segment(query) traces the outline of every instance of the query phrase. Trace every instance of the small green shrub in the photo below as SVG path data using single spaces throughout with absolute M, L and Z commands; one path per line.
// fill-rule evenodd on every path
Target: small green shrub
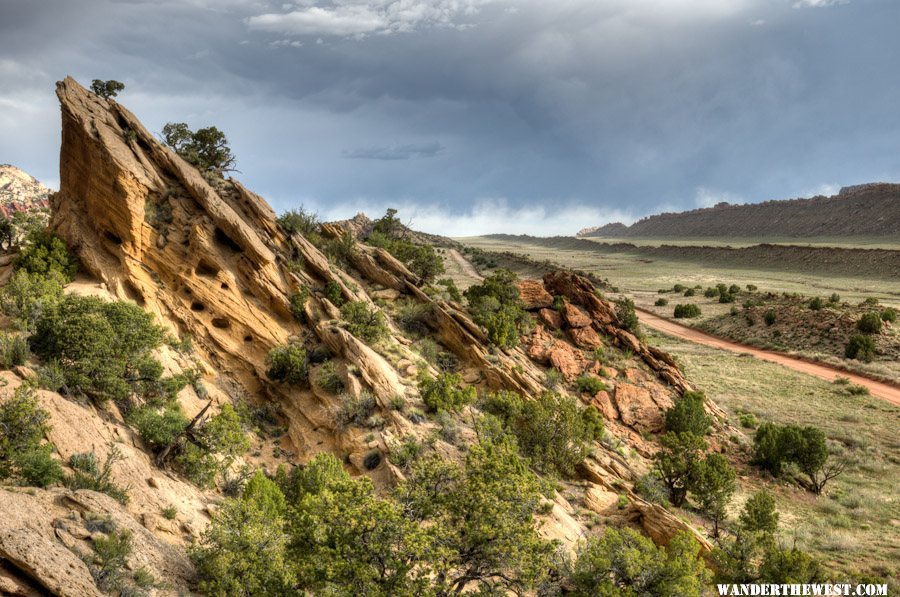
M 621 327 L 636 334 L 640 333 L 639 321 L 635 309 L 634 303 L 631 299 L 625 298 L 616 301 L 616 316 Z
M 692 297 L 696 295 L 696 289 L 692 288 L 688 288 L 683 294 L 684 297 Z
M 726 293 L 724 294 L 720 294 L 719 299 L 719 303 L 725 304 L 730 303 L 734 303 L 736 299 L 735 294 Z
M 824 306 L 824 301 L 819 297 L 815 297 L 810 301 L 808 305 L 810 309 L 816 311 L 821 310 Z
M 441 373 L 437 378 L 433 378 L 423 373 L 419 379 L 418 386 L 422 398 L 430 412 L 448 411 L 453 412 L 458 411 L 475 400 L 476 396 L 476 391 L 474 387 L 464 387 L 461 375 L 452 373 Z
M 294 317 L 298 322 L 303 323 L 306 321 L 306 313 L 305 308 L 311 293 L 307 287 L 303 286 L 297 291 L 292 294 L 289 299 L 291 311 Z
M 698 555 L 701 546 L 686 532 L 679 532 L 666 548 L 656 546 L 651 539 L 630 528 L 625 527 L 621 529 L 608 528 L 600 535 L 591 536 L 579 545 L 576 559 L 570 566 L 569 581 L 576 595 L 677 595 L 681 597 L 699 597 L 704 594 L 712 575 Z
M 29 354 L 29 347 L 27 341 L 22 337 L 18 335 L 11 335 L 0 332 L 0 367 L 7 369 L 16 366 L 25 364 Z
M 857 323 L 857 327 L 859 331 L 865 334 L 875 334 L 880 333 L 882 326 L 882 319 L 877 313 L 872 312 L 863 314 Z
M 348 268 L 356 251 L 356 240 L 352 233 L 348 231 L 337 238 L 330 239 L 323 245 L 323 251 L 333 263 L 344 269 Z
M 107 302 L 95 297 L 66 295 L 53 310 L 42 313 L 29 340 L 33 351 L 45 361 L 56 361 L 62 364 L 68 390 L 73 393 L 86 396 L 98 402 L 108 400 L 123 401 L 135 394 L 142 396 L 156 388 L 164 369 L 151 354 L 154 349 L 161 345 L 165 335 L 161 327 L 155 324 L 152 316 L 133 303 L 122 301 Z
M 869 306 L 876 306 L 879 304 L 879 300 L 875 297 L 867 297 L 863 302 L 864 305 Z
M 165 407 L 162 412 L 152 407 L 143 407 L 130 412 L 128 418 L 128 422 L 135 427 L 141 437 L 153 451 L 159 451 L 172 444 L 182 434 L 189 423 L 178 404 L 174 402 Z
M 301 234 L 308 238 L 312 235 L 318 236 L 320 223 L 317 214 L 313 212 L 308 212 L 302 207 L 297 209 L 286 211 L 278 217 L 277 222 L 280 228 L 287 234 Z M 315 242 L 312 244 L 319 244 Z
M 739 294 L 741 290 L 739 286 L 735 284 L 732 284 L 728 289 L 728 294 L 733 295 Z
M 716 297 L 719 295 L 719 291 L 715 288 L 711 287 L 708 287 L 704 292 L 704 296 L 707 298 L 711 298 Z
M 892 308 L 887 308 L 881 312 L 881 317 L 882 321 L 892 323 L 896 321 L 897 317 L 897 312 Z
M 111 478 L 112 469 L 115 464 L 125 459 L 119 447 L 110 443 L 105 461 L 101 466 L 94 451 L 74 454 L 69 458 L 69 466 L 74 470 L 73 474 L 64 478 L 64 485 L 70 489 L 88 489 L 107 494 L 123 504 L 127 504 L 129 497 L 126 489 L 120 487 L 113 482 Z
M 207 127 L 192 131 L 186 123 L 166 123 L 162 129 L 163 141 L 186 161 L 203 172 L 219 175 L 223 172 L 232 170 L 236 160 L 229 146 L 225 134 L 214 126 Z
M 846 386 L 844 391 L 846 394 L 855 396 L 868 395 L 870 394 L 870 390 L 866 386 L 855 384 L 850 384 Z
M 767 326 L 770 326 L 775 324 L 777 320 L 777 313 L 771 309 L 766 311 L 764 315 L 764 320 Z
M 308 381 L 308 355 L 306 350 L 297 344 L 290 344 L 273 349 L 267 356 L 267 369 L 266 374 L 268 378 L 274 381 L 287 383 L 291 385 L 302 385 Z
M 341 307 L 345 301 L 342 288 L 340 284 L 334 280 L 329 280 L 325 286 L 324 293 L 327 299 L 333 304 L 338 307 Z
M 24 271 L 46 277 L 56 272 L 62 276 L 66 282 L 71 281 L 78 269 L 77 261 L 69 252 L 64 242 L 58 236 L 48 231 L 34 230 L 25 238 L 25 243 L 15 264 L 16 270 Z
M 338 374 L 337 369 L 333 361 L 328 361 L 321 366 L 316 376 L 316 381 L 317 385 L 332 394 L 338 394 L 344 390 L 345 386 L 341 376 Z
M 10 478 L 26 485 L 44 487 L 58 482 L 62 477 L 62 471 L 59 465 L 51 456 L 53 449 L 52 445 L 41 443 L 43 438 L 49 431 L 49 413 L 38 406 L 38 401 L 33 390 L 25 384 L 15 390 L 12 397 L 0 404 L 0 481 Z
M 672 291 L 676 293 L 680 293 L 686 290 L 687 287 L 679 283 L 680 284 L 675 284 L 672 289 Z
M 368 343 L 373 343 L 387 336 L 389 332 L 384 316 L 377 308 L 363 301 L 356 301 L 345 304 L 341 309 L 342 318 L 347 322 L 347 328 L 352 334 Z
M 668 300 L 664 298 L 660 298 L 655 301 L 655 306 L 664 306 L 668 305 Z
M 411 465 L 420 457 L 424 450 L 423 446 L 413 434 L 406 434 L 398 445 L 390 445 L 389 459 L 397 466 L 403 469 L 407 469 Z
M 757 418 L 754 414 L 750 413 L 740 413 L 739 416 L 739 421 L 742 427 L 750 429 L 757 427 L 759 423 Z
M 638 495 L 650 502 L 665 506 L 669 504 L 666 487 L 655 473 L 647 473 L 639 478 L 635 483 L 634 490 Z
M 752 284 L 747 284 L 746 287 L 747 291 L 750 292 L 755 292 L 758 288 L 756 285 Z
M 414 300 L 411 300 L 400 303 L 398 313 L 395 320 L 404 331 L 415 336 L 421 336 L 427 334 L 430 329 L 428 324 L 433 316 L 433 306 L 429 303 L 421 303 Z
M 516 283 L 517 276 L 509 270 L 501 269 L 484 279 L 481 284 L 472 286 L 464 292 L 469 305 L 469 309 L 475 322 L 484 327 L 488 333 L 489 340 L 496 345 L 505 348 L 512 348 L 518 345 L 520 335 L 530 324 L 530 318 L 525 310 Z
M 437 285 L 444 287 L 447 297 L 451 300 L 458 303 L 462 303 L 462 295 L 454 281 L 448 277 L 437 281 Z
M 703 392 L 689 391 L 684 393 L 682 397 L 675 402 L 674 406 L 666 411 L 665 415 L 666 431 L 680 433 L 691 433 L 698 436 L 706 435 L 712 422 L 711 418 L 705 412 L 705 396 Z
M 162 508 L 161 513 L 163 517 L 167 520 L 175 520 L 177 516 L 178 511 L 175 505 L 170 505 Z
M 236 458 L 248 450 L 250 443 L 243 429 L 240 418 L 232 405 L 227 403 L 221 406 L 220 412 L 211 418 L 201 427 L 194 430 L 189 441 L 183 443 L 174 459 L 175 465 L 184 475 L 201 488 L 213 487 L 217 476 L 229 468 Z
M 552 368 L 545 371 L 544 386 L 552 390 L 557 388 L 564 380 L 562 373 L 558 369 Z
M 337 428 L 342 429 L 352 425 L 361 426 L 369 424 L 371 418 L 375 412 L 377 407 L 375 397 L 369 392 L 363 391 L 358 398 L 348 394 L 341 395 L 341 404 L 336 415 Z
M 556 473 L 567 477 L 573 475 L 577 466 L 587 456 L 591 442 L 598 440 L 603 434 L 603 419 L 594 407 L 581 408 L 576 398 L 547 391 L 536 399 L 524 400 L 519 394 L 512 392 L 498 392 L 486 395 L 482 401 L 483 410 L 498 418 L 503 425 L 515 435 L 522 450 L 532 461 L 533 465 L 539 470 L 546 473 Z
M 601 380 L 595 377 L 588 375 L 582 375 L 575 380 L 575 387 L 578 392 L 590 394 L 592 396 L 603 390 L 607 389 L 606 384 Z
M 695 318 L 701 316 L 701 310 L 699 306 L 692 303 L 680 304 L 676 305 L 673 312 L 673 316 L 676 318 Z
M 873 338 L 870 336 L 860 334 L 856 334 L 851 337 L 845 347 L 845 357 L 849 359 L 854 359 L 866 362 L 870 362 L 874 360 L 876 347 Z
M 98 537 L 92 541 L 93 556 L 90 560 L 90 570 L 97 586 L 105 591 L 121 590 L 124 581 L 123 576 L 127 565 L 127 561 L 133 550 L 132 535 L 130 531 L 122 530 L 112 532 L 104 537 Z
M 830 303 L 835 304 L 839 303 L 841 300 L 840 294 L 834 293 L 830 296 L 829 301 Z
M 0 292 L 0 308 L 4 314 L 12 318 L 15 327 L 27 332 L 33 331 L 38 319 L 49 310 L 53 310 L 63 295 L 63 288 L 67 280 L 64 275 L 55 270 L 48 274 L 30 273 L 24 270 L 15 272 Z

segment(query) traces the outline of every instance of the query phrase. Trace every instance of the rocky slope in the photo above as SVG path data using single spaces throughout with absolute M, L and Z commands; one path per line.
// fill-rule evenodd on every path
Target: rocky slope
M 585 512 L 599 514 L 606 524 L 634 525 L 662 544 L 678 531 L 689 530 L 708 551 L 710 543 L 680 518 L 637 495 L 631 487 L 647 471 L 664 410 L 690 385 L 667 354 L 646 344 L 621 326 L 613 304 L 598 295 L 588 280 L 567 272 L 550 272 L 541 280 L 522 281 L 520 291 L 535 324 L 517 349 L 497 350 L 460 304 L 425 291 L 416 277 L 386 250 L 358 243 L 341 267 L 301 235 L 282 232 L 269 205 L 236 181 L 204 176 L 155 139 L 126 108 L 93 95 L 69 78 L 57 87 L 62 110 L 61 190 L 51 197 L 51 227 L 80 259 L 85 276 L 69 290 L 135 301 L 176 336 L 193 338 L 192 360 L 167 347 L 159 354 L 169 373 L 199 366 L 210 395 L 202 397 L 188 386 L 178 399 L 189 418 L 208 406 L 245 402 L 277 412 L 286 434 L 275 438 L 257 436 L 245 462 L 272 470 L 279 464 L 300 465 L 322 450 L 341 455 L 352 473 L 369 475 L 378 487 L 391 486 L 403 473 L 390 462 L 392 448 L 402 436 L 431 437 L 438 424 L 410 414 L 425 407 L 417 392 L 417 374 L 438 370 L 403 331 L 396 316 L 402 305 L 424 305 L 428 338 L 455 357 L 455 370 L 480 391 L 507 389 L 531 398 L 543 392 L 549 367 L 561 372 L 564 387 L 581 374 L 603 378 L 607 389 L 581 399 L 607 417 L 608 434 L 581 467 L 581 479 L 564 486 L 542 523 L 543 533 L 570 549 L 586 530 Z M 111 517 L 142 538 L 130 566 L 146 566 L 176 594 L 191 588 L 194 574 L 184 548 L 203 529 L 221 494 L 200 491 L 174 473 L 158 468 L 140 439 L 113 408 L 102 410 L 41 390 L 40 404 L 52 414 L 50 439 L 63 459 L 92 445 L 101 455 L 116 444 L 128 459 L 113 472 L 115 481 L 131 488 L 132 498 L 126 507 L 90 491 L 39 490 L 0 489 L 0 589 L 20 594 L 95 595 L 78 554 L 92 538 L 83 523 L 86 513 Z M 358 397 L 366 390 L 375 397 L 378 425 L 341 425 L 336 416 L 344 399 L 320 385 L 314 363 L 308 388 L 272 383 L 266 376 L 266 354 L 292 339 L 314 351 L 329 354 L 348 395 Z M 373 304 L 388 316 L 390 336 L 370 346 L 349 333 L 325 287 L 338 288 L 343 299 Z M 0 401 L 33 372 L 27 366 L 2 374 L 7 384 L 0 392 Z M 339 238 L 354 227 L 349 224 L 323 224 L 320 231 L 325 240 Z M 291 312 L 290 298 L 304 287 L 311 293 L 300 318 Z M 438 438 L 434 448 L 451 459 L 460 455 L 459 448 Z M 173 521 L 158 515 L 170 503 L 179 512 Z M 710 404 L 720 432 L 726 433 L 721 412 Z M 565 309 L 550 309 L 554 296 L 565 297 Z M 411 407 L 399 411 L 389 405 L 399 397 Z
M 900 220 L 900 184 L 874 183 L 842 188 L 839 194 L 829 197 L 819 196 L 807 199 L 775 200 L 756 204 L 734 205 L 722 203 L 713 207 L 677 213 L 664 213 L 641 219 L 630 226 L 614 223 L 579 231 L 578 236 L 612 238 L 727 238 L 732 237 L 749 238 L 872 237 L 899 237 L 898 224 Z
M 48 199 L 50 191 L 32 176 L 13 166 L 6 164 L 0 164 L 0 212 L 3 216 L 8 217 L 17 212 L 31 211 L 49 207 Z

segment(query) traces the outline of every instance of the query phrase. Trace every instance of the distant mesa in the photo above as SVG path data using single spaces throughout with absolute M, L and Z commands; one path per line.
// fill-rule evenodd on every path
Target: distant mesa
M 866 183 L 842 188 L 838 194 L 830 197 L 820 196 L 804 199 L 773 200 L 755 204 L 734 205 L 724 202 L 711 207 L 676 213 L 664 213 L 646 217 L 629 226 L 617 222 L 598 227 L 585 228 L 577 233 L 579 237 L 624 238 L 738 238 L 885 237 L 900 237 L 900 184 L 886 183 Z
M 16 167 L 8 164 L 0 164 L 0 212 L 5 217 L 9 217 L 15 213 L 49 208 L 49 196 L 50 190 L 33 177 Z

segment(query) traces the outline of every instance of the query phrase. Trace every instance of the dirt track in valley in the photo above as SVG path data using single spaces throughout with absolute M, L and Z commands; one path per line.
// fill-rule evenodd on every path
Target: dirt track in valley
M 477 282 L 481 282 L 484 278 L 480 275 L 472 264 L 456 249 L 448 249 L 448 252 L 452 259 L 458 264 L 464 275 Z
M 731 352 L 751 355 L 757 358 L 782 365 L 794 370 L 821 378 L 832 382 L 838 377 L 848 378 L 851 382 L 868 388 L 872 395 L 900 407 L 900 388 L 856 374 L 821 364 L 807 361 L 797 357 L 741 344 L 713 336 L 656 315 L 647 311 L 636 309 L 639 319 L 643 325 L 673 337 Z

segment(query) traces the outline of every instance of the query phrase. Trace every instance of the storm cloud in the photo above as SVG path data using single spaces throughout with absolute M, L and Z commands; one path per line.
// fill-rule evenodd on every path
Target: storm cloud
M 169 120 L 224 129 L 238 158 L 239 177 L 281 210 L 301 204 L 334 218 L 398 206 L 425 228 L 464 234 L 470 230 L 557 234 L 613 219 L 628 221 L 654 211 L 809 195 L 853 183 L 900 179 L 900 80 L 895 76 L 900 58 L 900 3 L 889 0 L 415 0 L 161 0 L 0 0 L 0 161 L 16 164 L 53 186 L 58 178 L 59 117 L 52 85 L 68 73 L 87 84 L 93 78 L 117 78 L 128 86 L 119 99 L 156 132 Z

